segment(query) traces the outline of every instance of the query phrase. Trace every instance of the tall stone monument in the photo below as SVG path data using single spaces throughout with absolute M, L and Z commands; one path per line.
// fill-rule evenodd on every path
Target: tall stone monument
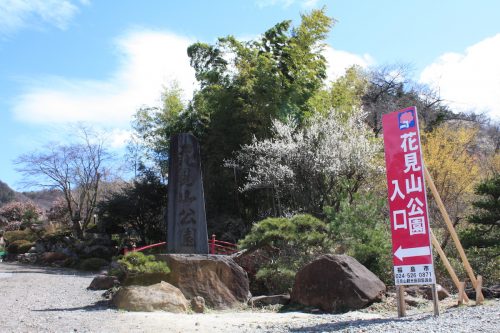
M 199 144 L 197 140 L 193 135 L 186 133 L 182 133 L 172 137 L 170 143 L 169 171 L 168 182 L 168 201 L 167 224 L 167 243 L 168 253 L 183 253 L 208 254 L 208 239 L 202 178 Z

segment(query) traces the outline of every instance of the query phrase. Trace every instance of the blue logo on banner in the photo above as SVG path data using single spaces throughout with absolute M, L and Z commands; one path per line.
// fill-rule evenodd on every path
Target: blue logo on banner
M 401 130 L 411 128 L 415 126 L 415 121 L 414 110 L 408 110 L 398 114 L 399 128 Z

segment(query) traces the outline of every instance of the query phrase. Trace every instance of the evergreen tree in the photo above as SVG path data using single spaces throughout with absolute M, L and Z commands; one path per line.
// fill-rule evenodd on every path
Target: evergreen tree
M 477 247 L 482 248 L 491 247 L 495 247 L 499 248 L 500 240 L 500 173 L 491 178 L 484 181 L 477 186 L 475 193 L 483 198 L 472 203 L 476 210 L 475 214 L 469 217 L 469 222 L 473 227 L 469 229 L 464 233 L 463 241 L 465 247 Z M 499 251 L 496 256 L 500 255 Z
M 490 281 L 498 281 L 500 278 L 500 272 L 498 268 L 500 264 L 500 174 L 497 174 L 491 178 L 487 179 L 478 185 L 476 189 L 476 194 L 481 195 L 481 199 L 472 203 L 476 210 L 474 214 L 468 218 L 471 226 L 460 234 L 462 242 L 470 259 L 472 265 L 475 271 Z

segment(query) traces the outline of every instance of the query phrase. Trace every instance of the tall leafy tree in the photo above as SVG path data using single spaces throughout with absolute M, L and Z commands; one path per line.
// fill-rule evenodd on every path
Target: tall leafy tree
M 459 229 L 464 223 L 469 212 L 471 202 L 473 198 L 474 187 L 480 179 L 480 166 L 476 157 L 478 128 L 459 124 L 446 123 L 430 132 L 424 132 L 422 136 L 422 145 L 425 162 L 454 226 Z M 438 208 L 433 200 L 430 200 L 430 209 L 431 221 L 440 221 L 442 218 Z M 445 248 L 450 239 L 450 234 L 445 231 L 441 246 Z
M 223 215 L 242 216 L 253 219 L 258 201 L 255 197 L 238 194 L 237 189 L 242 177 L 234 169 L 223 168 L 223 162 L 243 145 L 250 143 L 253 137 L 267 138 L 272 135 L 271 129 L 274 118 L 284 120 L 290 116 L 302 124 L 311 114 L 312 109 L 309 101 L 321 88 L 326 77 L 326 61 L 322 54 L 325 39 L 333 23 L 332 19 L 325 15 L 325 10 L 315 10 L 303 16 L 301 23 L 294 28 L 289 20 L 280 22 L 253 41 L 240 41 L 232 36 L 221 38 L 213 45 L 200 42 L 192 44 L 187 51 L 200 86 L 186 109 L 177 108 L 178 104 L 165 105 L 163 109 L 152 112 L 140 110 L 136 119 L 136 126 L 139 136 L 148 139 L 155 152 L 162 151 L 165 162 L 168 157 L 168 140 L 170 136 L 179 132 L 191 132 L 200 139 L 208 220 Z M 167 163 L 163 163 L 163 170 L 166 175 Z
M 164 215 L 167 204 L 167 186 L 162 182 L 160 177 L 151 170 L 141 167 L 138 175 L 131 184 L 118 191 L 110 193 L 107 198 L 101 201 L 98 206 L 99 210 L 99 218 L 105 230 L 110 233 L 121 228 L 129 229 L 133 229 L 140 238 L 141 243 L 148 244 L 165 241 L 166 237 L 166 229 Z

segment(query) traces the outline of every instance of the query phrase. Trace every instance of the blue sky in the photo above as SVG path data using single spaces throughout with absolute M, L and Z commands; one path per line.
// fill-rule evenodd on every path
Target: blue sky
M 487 112 L 496 119 L 500 119 L 500 1 L 490 0 L 465 1 L 389 0 L 368 1 L 354 0 L 251 0 L 185 1 L 25 0 L 0 0 L 0 140 L 1 144 L 0 179 L 16 189 L 21 189 L 13 161 L 18 155 L 38 149 L 49 142 L 65 140 L 68 136 L 67 126 L 80 120 L 107 132 L 112 149 L 120 151 L 129 135 L 131 116 L 141 105 L 157 105 L 162 88 L 176 79 L 184 90 L 186 100 L 197 86 L 186 53 L 186 47 L 194 41 L 215 42 L 216 38 L 230 34 L 243 39 L 254 38 L 278 22 L 289 18 L 298 24 L 301 13 L 326 5 L 328 15 L 338 20 L 329 37 L 325 55 L 329 61 L 329 79 L 336 79 L 349 65 L 356 64 L 364 67 L 407 62 L 413 67 L 413 79 L 434 86 L 451 107 L 458 111 L 474 110 Z

